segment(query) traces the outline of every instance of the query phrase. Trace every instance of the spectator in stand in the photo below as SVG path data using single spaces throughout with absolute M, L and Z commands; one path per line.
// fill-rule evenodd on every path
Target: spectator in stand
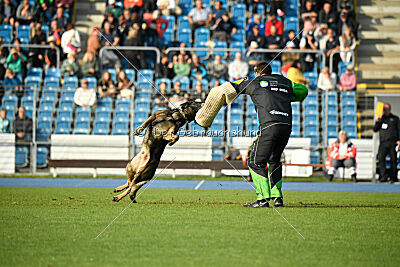
M 206 98 L 206 94 L 204 90 L 202 88 L 202 82 L 200 81 L 196 81 L 195 86 L 195 92 L 191 94 L 191 98 L 196 101 L 204 102 Z
M 214 5 L 211 12 L 212 14 L 212 18 L 215 23 L 218 19 L 221 19 L 223 15 L 227 13 L 227 11 L 223 8 L 223 4 L 222 1 L 216 1 L 214 4 Z
M 181 8 L 177 5 L 175 0 L 157 0 L 157 6 L 163 16 L 173 15 L 178 16 L 182 14 L 182 12 Z
M 130 9 L 134 12 L 141 12 L 143 8 L 143 2 L 152 2 L 152 1 L 134 0 L 124 0 L 124 6 L 126 9 Z M 115 5 L 115 1 L 112 1 L 110 0 L 109 3 L 114 2 Z
M 133 83 L 126 75 L 125 71 L 121 70 L 120 71 L 118 74 L 117 81 L 117 87 L 118 93 L 117 97 L 122 97 L 129 98 L 131 97 L 133 93 L 132 89 Z
M 301 15 L 302 17 L 305 13 L 306 15 L 304 16 L 310 16 L 312 12 L 314 12 L 316 11 L 315 6 L 312 0 L 306 0 L 305 2 L 303 1 L 304 4 L 302 5 L 301 10 Z
M 7 67 L 7 63 L 8 51 L 6 47 L 0 47 L 0 80 L 4 79 L 4 78 L 6 71 Z M 0 99 L 2 96 L 1 91 L 0 93 Z M 1 36 L 0 38 L 1 40 Z
M 108 3 L 109 4 L 106 9 L 105 11 L 105 15 L 106 14 L 112 13 L 115 19 L 119 20 L 122 14 L 122 8 L 120 6 L 116 5 L 116 1 L 114 0 L 109 0 Z M 130 9 L 131 8 L 129 4 L 127 4 L 129 5 L 124 7 L 128 9 Z
M 259 28 L 261 36 L 262 35 L 264 35 L 265 31 L 265 25 L 261 20 L 262 18 L 260 14 L 254 14 L 253 19 L 252 21 L 251 17 L 248 21 L 247 34 L 248 35 L 252 34 L 252 29 L 256 24 Z
M 6 118 L 7 112 L 7 110 L 3 108 L 0 111 L 0 133 L 10 133 L 10 121 Z
M 247 11 L 251 9 L 253 14 L 257 12 L 258 9 L 257 8 L 258 4 L 262 4 L 262 5 L 266 6 L 267 2 L 266 0 L 246 0 Z
M 57 22 L 58 27 L 63 31 L 66 31 L 68 26 L 68 21 L 66 17 L 64 15 L 64 9 L 62 7 L 58 7 L 56 13 L 53 18 L 53 20 L 56 20 Z
M 340 36 L 339 40 L 340 44 L 340 56 L 343 62 L 347 63 L 352 61 L 352 55 L 351 51 L 355 51 L 354 50 L 356 46 L 356 41 L 354 36 L 350 28 L 348 28 L 348 27 L 344 29 L 344 33 Z
M 286 47 L 290 45 L 292 47 L 290 48 L 299 49 L 299 46 L 300 42 L 298 38 L 296 38 L 296 34 L 294 30 L 289 30 L 288 33 L 288 37 L 285 41 L 285 45 Z
M 20 85 L 23 83 L 17 78 L 16 78 L 14 73 L 11 69 L 7 69 L 4 80 L 3 79 L 4 94 L 7 95 L 18 94 L 18 91 L 20 91 Z
M 172 62 L 168 62 L 168 56 L 164 54 L 161 58 L 161 62 L 156 65 L 156 78 L 169 78 L 169 79 L 173 78 L 173 70 L 172 70 L 173 66 L 173 64 Z M 172 65 L 172 69 L 171 66 L 171 64 Z M 172 74 L 171 72 L 172 71 Z
M 66 32 L 64 32 L 61 38 L 61 46 L 65 55 L 71 52 L 80 53 L 81 51 L 81 42 L 79 33 L 74 27 L 74 25 L 70 24 L 69 24 Z
M 89 52 L 88 52 L 84 54 L 82 68 L 82 73 L 84 77 L 93 77 L 98 78 L 99 76 L 99 64 L 96 57 L 95 57 L 93 53 Z
M 18 115 L 15 120 L 13 128 L 16 135 L 16 140 L 25 141 L 30 141 L 32 138 L 32 119 L 26 116 L 24 107 L 19 107 L 18 111 Z
M 283 33 L 283 26 L 282 21 L 277 19 L 275 13 L 271 13 L 268 15 L 268 19 L 265 24 L 265 35 L 268 36 L 271 34 L 271 28 L 273 25 L 276 29 L 276 33 L 279 35 L 282 35 Z
M 155 106 L 160 108 L 164 108 L 168 107 L 168 99 L 170 96 L 168 92 L 167 91 L 167 87 L 165 82 L 161 82 L 159 85 L 159 90 L 156 91 L 155 96 Z
M 101 47 L 100 41 L 99 38 L 99 28 L 93 28 L 92 32 L 91 33 L 88 38 L 87 44 L 86 51 L 92 53 L 97 56 Z
M 184 57 L 184 61 L 187 61 L 189 64 L 191 61 L 191 54 L 187 52 L 187 51 L 183 49 L 186 48 L 186 43 L 180 43 L 179 46 L 181 48 L 179 52 L 175 54 L 178 56 L 178 55 L 182 55 Z M 177 57 L 176 59 L 178 59 Z M 175 65 L 175 62 L 174 63 Z
M 315 32 L 319 26 L 317 19 L 318 16 L 316 12 L 311 12 L 311 14 L 305 16 L 303 13 L 302 17 L 304 21 L 303 32 L 303 36 L 304 36 L 310 31 L 311 31 Z
M 206 78 L 207 72 L 206 68 L 203 63 L 199 61 L 199 58 L 197 54 L 195 52 L 192 57 L 192 61 L 190 65 L 191 69 L 191 79 L 195 79 L 200 80 Z
M 36 16 L 36 21 L 40 22 L 41 23 L 46 23 L 44 24 L 50 23 L 53 19 L 55 11 L 54 10 L 52 5 L 48 6 L 48 3 L 45 1 L 40 1 L 38 4 L 35 12 Z
M 137 69 L 146 68 L 146 62 L 145 55 L 142 51 L 132 50 L 128 50 L 124 52 L 125 54 L 125 58 L 126 56 Z M 142 46 L 143 44 L 139 35 L 139 30 L 135 27 L 131 27 L 129 31 L 128 35 L 125 41 L 125 45 L 128 46 Z
M 96 93 L 94 88 L 88 88 L 88 80 L 82 80 L 81 85 L 75 92 L 74 97 L 74 102 L 76 106 L 85 107 L 89 107 L 94 111 L 96 107 Z
M 264 60 L 263 55 L 260 53 L 259 53 L 253 52 L 255 53 L 251 53 L 248 57 L 247 55 L 247 59 L 248 65 L 249 65 L 251 69 L 259 62 L 263 60 Z M 258 48 L 258 46 L 257 42 L 253 41 L 252 41 L 249 46 L 248 51 L 250 51 L 254 50 Z
M 56 1 L 56 6 L 58 7 L 62 7 L 65 11 L 69 13 L 70 16 L 72 16 L 72 12 L 73 0 L 56 0 L 55 3 Z
M 221 79 L 222 79 L 226 80 L 227 78 L 228 69 L 226 65 L 226 63 L 222 63 L 221 61 L 221 57 L 220 55 L 216 55 L 213 62 L 208 65 L 208 71 L 210 78 Z
M 326 44 L 329 38 L 328 32 L 328 28 L 327 24 L 320 24 L 320 27 L 315 31 L 314 36 L 315 39 L 318 44 L 318 48 L 323 51 L 327 50 L 326 49 Z
M 146 22 L 146 36 L 148 40 L 149 35 L 153 35 L 155 40 L 154 45 L 154 46 L 158 46 L 159 42 L 162 38 L 169 25 L 169 21 L 161 16 L 160 15 L 160 11 L 156 10 L 152 13 L 144 13 L 143 18 Z
M 184 101 L 184 92 L 182 92 L 181 88 L 181 84 L 178 80 L 174 85 L 174 91 L 169 99 L 168 106 L 170 108 L 176 108 L 180 106 Z
M 37 22 L 36 25 L 32 30 L 32 36 L 30 42 L 31 44 L 40 45 L 45 45 L 46 43 L 46 34 L 42 31 L 42 27 L 41 23 Z M 42 67 L 44 64 L 44 54 L 46 50 L 38 48 L 32 48 L 34 49 L 30 49 L 30 55 L 32 52 L 32 58 L 31 56 L 32 62 L 32 67 Z
M 98 84 L 98 89 L 99 97 L 115 97 L 117 93 L 117 91 L 112 80 L 110 72 L 106 71 L 104 71 L 102 75 L 102 77 L 99 83 Z
M 47 68 L 51 68 L 56 67 L 57 61 L 57 53 L 55 49 L 46 49 L 45 54 L 45 60 L 46 66 Z M 48 45 L 54 46 L 54 47 L 56 46 L 54 37 L 53 36 L 49 36 L 48 39 Z
M 120 44 L 123 45 L 124 45 L 125 39 L 128 34 L 130 29 L 133 24 L 130 19 L 131 17 L 131 13 L 129 9 L 124 9 L 123 12 L 122 19 L 117 30 L 121 40 L 120 39 Z
M 183 55 L 179 54 L 178 56 L 178 60 L 177 64 L 174 65 L 174 69 L 175 75 L 180 76 L 189 76 L 190 74 L 191 69 L 189 64 L 188 63 L 184 61 L 184 59 Z
M 61 46 L 61 37 L 63 32 L 59 29 L 57 20 L 52 20 L 50 24 L 50 27 L 49 38 L 51 35 L 54 39 L 55 45 L 60 48 Z
M 301 38 L 300 45 L 300 49 L 303 50 L 317 50 L 318 48 L 318 44 L 315 39 L 314 37 L 314 33 L 313 31 L 309 31 L 306 36 Z M 300 58 L 303 72 L 310 72 L 313 70 L 315 58 L 315 54 L 311 53 L 303 53 Z
M 21 24 L 25 25 L 31 23 L 33 19 L 34 11 L 33 7 L 30 5 L 29 0 L 23 0 L 21 4 L 18 7 L 16 12 L 16 16 L 18 23 L 18 25 L 15 25 L 16 27 L 20 25 Z
M 349 91 L 356 90 L 356 86 L 357 84 L 356 80 L 356 76 L 353 72 L 353 67 L 352 65 L 348 65 L 345 72 L 341 75 L 338 88 L 339 88 L 339 91 Z
M 275 13 L 273 14 L 277 14 L 281 17 L 284 16 L 284 11 L 286 7 L 286 0 L 271 0 L 270 3 L 270 12 Z M 282 34 L 281 32 L 280 34 Z
M 22 74 L 23 68 L 22 70 L 23 66 L 27 60 L 27 59 L 23 53 L 19 52 L 16 48 L 12 48 L 10 51 L 10 53 L 7 58 L 6 63 L 7 61 L 7 67 L 13 71 L 13 72 L 21 83 L 22 83 L 23 79 L 23 72 Z
M 282 75 L 286 76 L 288 72 L 289 68 L 291 68 L 291 67 L 295 61 L 299 61 L 300 57 L 300 53 L 296 52 L 291 52 L 293 53 L 283 53 L 281 58 L 282 66 L 281 71 Z M 288 50 L 299 49 L 295 46 L 295 42 L 293 41 L 288 41 L 286 45 L 286 49 Z
M 351 30 L 351 31 L 357 40 L 357 35 L 358 23 L 350 16 L 348 14 L 347 10 L 343 10 L 340 14 L 336 29 L 337 29 L 337 35 L 339 36 L 343 34 L 345 30 L 345 28 L 350 28 Z
M 270 31 L 270 36 L 269 34 L 266 38 L 266 47 L 269 49 L 278 49 L 283 48 L 283 36 L 277 33 L 277 29 L 275 26 L 271 26 Z
M 330 162 L 330 166 L 328 170 L 329 182 L 333 179 L 337 169 L 340 167 L 344 167 L 349 168 L 351 177 L 354 182 L 357 182 L 356 175 L 356 156 L 357 150 L 355 146 L 348 140 L 347 135 L 345 131 L 339 131 L 339 135 L 337 140 L 329 146 L 328 151 L 328 157 L 327 161 Z
M 103 51 L 101 63 L 102 64 L 101 67 L 103 69 L 111 68 L 115 68 L 117 71 L 121 68 L 121 64 L 120 60 L 113 50 L 107 49 Z M 106 41 L 105 46 L 109 46 L 111 45 L 107 42 Z
M 78 63 L 76 59 L 76 53 L 72 51 L 68 54 L 68 56 L 66 60 L 65 59 L 61 67 L 61 73 L 63 77 L 73 76 L 77 76 L 80 75 L 80 68 Z
M 225 41 L 227 42 L 231 40 L 231 36 L 237 33 L 237 29 L 235 25 L 229 17 L 229 13 L 224 13 L 221 18 L 218 18 L 212 28 L 214 31 L 212 37 L 214 39 L 221 41 Z
M 215 80 L 213 84 L 213 87 L 217 87 L 221 85 L 221 82 L 219 80 Z
M 120 39 L 116 31 L 113 31 L 109 22 L 110 21 L 106 21 L 104 24 L 104 28 L 99 34 L 100 43 L 102 47 L 105 46 L 105 43 L 110 43 L 114 46 L 117 46 L 119 43 Z
M 10 24 L 10 25 L 14 27 L 15 20 L 16 16 L 16 8 L 14 4 L 12 4 L 10 0 L 5 0 L 0 3 L 0 23 Z
M 208 27 L 212 26 L 210 24 L 212 20 L 212 17 L 211 12 L 209 8 L 205 8 L 204 9 L 202 0 L 196 0 L 195 4 L 197 4 L 195 8 L 191 9 L 188 15 L 188 20 L 191 26 L 192 31 L 200 27 Z
M 229 64 L 228 75 L 229 73 L 229 79 L 232 81 L 240 79 L 245 77 L 248 73 L 248 65 L 244 60 L 243 62 L 241 52 L 237 52 L 236 51 L 234 60 Z
M 264 48 L 266 45 L 266 40 L 267 42 L 265 35 L 262 35 L 260 32 L 259 26 L 256 24 L 255 24 L 252 29 L 252 33 L 247 39 L 247 41 L 246 46 L 249 47 L 252 42 L 256 42 L 259 49 L 260 48 Z
M 350 16 L 354 18 L 354 1 L 346 0 L 338 0 L 337 3 L 337 10 L 341 12 L 343 11 L 347 12 Z
M 335 51 L 339 50 L 340 48 L 338 39 L 335 36 L 334 30 L 332 28 L 328 28 L 327 32 L 328 36 L 328 39 L 325 46 L 325 50 L 326 58 L 329 59 L 331 54 Z M 340 58 L 339 54 L 335 54 L 333 57 L 333 72 L 337 73 L 338 71 L 338 63 L 340 59 Z M 329 60 L 326 61 L 328 61 L 327 63 L 328 65 Z
M 335 90 L 336 88 L 336 82 L 337 78 L 336 73 L 329 73 L 328 67 L 323 67 L 320 74 L 319 74 L 317 86 L 320 89 L 324 91 Z
M 301 66 L 300 61 L 296 60 L 293 64 L 289 69 L 287 73 L 287 78 L 293 82 L 298 83 L 304 84 L 304 85 L 308 84 L 308 80 L 303 76 L 303 72 L 301 70 Z
M 337 15 L 335 11 L 332 8 L 332 6 L 330 2 L 325 2 L 322 9 L 319 13 L 319 23 L 324 24 L 325 24 L 329 27 L 335 28 L 336 26 L 336 19 Z
M 111 12 L 109 12 L 105 17 L 102 23 L 101 29 L 102 28 L 103 30 L 105 22 L 109 22 L 111 30 L 111 32 L 117 32 L 119 26 L 119 22 L 118 19 L 115 18 Z

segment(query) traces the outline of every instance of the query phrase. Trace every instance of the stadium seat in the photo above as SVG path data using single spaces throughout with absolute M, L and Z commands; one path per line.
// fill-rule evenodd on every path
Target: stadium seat
M 22 168 L 27 166 L 29 162 L 28 159 L 28 148 L 24 146 L 16 146 L 15 157 L 15 164 L 17 168 Z
M 89 118 L 90 121 L 91 115 L 91 108 L 89 107 L 80 107 L 78 106 L 75 110 L 75 116 L 79 118 L 86 117 L 84 118 Z
M 97 79 L 94 77 L 86 77 L 82 78 L 82 82 L 84 80 L 86 80 L 88 81 L 88 86 L 89 88 L 93 88 L 97 90 Z
M 72 121 L 72 116 L 70 115 L 65 116 L 61 116 L 59 115 L 56 120 L 56 125 L 55 123 L 56 128 L 65 128 L 70 129 Z M 71 113 L 72 115 L 72 112 Z
M 54 134 L 70 134 L 70 127 L 68 128 L 62 128 L 56 127 L 53 133 Z
M 29 68 L 27 72 L 27 76 L 30 77 L 37 77 L 42 78 L 43 70 L 42 68 L 36 67 L 31 67 L 33 68 Z
M 51 129 L 49 128 L 37 128 L 36 131 L 36 141 L 44 142 L 48 142 L 50 139 Z
M 237 34 L 232 35 L 232 42 L 240 42 L 244 44 L 246 38 L 245 31 L 244 29 L 238 29 L 236 33 Z
M 22 25 L 17 27 L 17 38 L 20 39 L 27 39 L 29 43 L 29 41 L 31 32 L 31 27 L 30 29 L 29 25 Z
M 153 81 L 153 79 L 154 71 L 150 69 L 142 69 L 138 71 L 138 80 L 137 78 L 138 83 L 142 82 L 146 82 L 148 83 Z
M 47 167 L 48 161 L 49 152 L 47 148 L 46 147 L 38 146 L 37 149 L 37 153 L 36 158 L 37 162 L 36 164 L 38 168 L 43 168 Z
M 171 46 L 171 45 L 174 40 L 174 31 L 171 29 L 167 29 L 164 33 L 161 40 L 161 45 L 164 46 Z
M 21 106 L 26 107 L 26 106 L 30 106 L 33 107 L 34 103 L 34 98 L 31 96 L 23 96 L 21 99 Z
M 194 33 L 195 39 L 194 41 L 197 42 L 208 42 L 206 41 L 210 40 L 210 30 L 204 27 L 199 27 L 201 28 L 197 28 Z
M 206 50 L 202 51 L 195 51 L 195 52 L 201 60 L 202 59 L 207 59 L 209 56 L 208 51 Z M 194 45 L 195 48 L 207 48 L 206 43 L 204 42 L 196 42 Z
M 130 109 L 131 101 L 131 99 L 129 98 L 117 98 L 116 101 L 116 107 L 120 108 L 124 108 L 128 110 Z
M 45 116 L 41 115 L 40 114 L 37 120 L 37 127 L 40 128 L 44 128 L 51 129 L 52 127 L 52 117 Z
M 281 65 L 282 65 L 280 61 L 278 60 L 274 60 L 270 62 L 271 67 L 272 69 L 272 73 L 280 74 L 281 72 Z
M 305 72 L 304 74 L 304 78 L 308 79 L 310 82 L 310 89 L 312 90 L 316 90 L 317 88 L 318 74 L 314 72 Z
M 111 97 L 102 97 L 97 99 L 97 103 L 98 107 L 107 107 L 111 109 L 112 108 L 113 100 Z
M 60 82 L 60 79 L 55 77 L 46 77 L 44 80 L 44 87 L 58 87 Z
M 226 49 L 228 47 L 227 42 L 223 41 L 216 41 L 215 44 L 216 42 L 215 48 L 222 49 Z M 223 51 L 214 51 L 214 56 L 219 55 L 223 58 L 226 58 L 227 56 L 227 52 Z
M 77 88 L 78 86 L 78 78 L 74 76 L 68 76 L 70 77 L 65 77 L 63 80 L 63 85 L 64 87 L 68 87 Z
M 298 29 L 299 19 L 296 17 L 286 17 L 284 21 L 285 29 L 286 29 L 286 33 L 290 30 L 294 30 L 296 34 L 298 33 Z
M 54 87 L 51 87 L 47 88 L 47 87 L 42 89 L 42 98 L 45 97 L 50 97 L 54 99 L 55 101 L 58 97 L 58 88 Z
M 12 31 L 13 29 L 11 25 L 6 24 L 2 24 L 1 26 L 0 24 L 0 37 L 4 39 L 7 39 L 11 41 L 12 39 Z
M 230 46 L 229 47 L 233 49 L 239 49 L 243 55 L 245 51 L 245 46 L 244 42 L 240 42 L 236 41 L 235 42 L 231 42 Z
M 244 4 L 236 4 L 232 6 L 233 14 L 232 18 L 245 18 L 246 16 L 245 17 L 246 9 L 246 5 Z
M 191 40 L 192 30 L 191 32 L 190 28 L 179 28 L 178 32 L 177 33 L 177 41 L 180 43 L 185 43 L 188 48 L 191 44 Z
M 213 149 L 212 152 L 212 160 L 215 161 L 222 161 L 224 158 L 224 151 L 221 149 Z
M 111 116 L 111 108 L 107 107 L 97 107 L 95 111 L 95 114 L 96 118 L 100 118 L 101 117 L 106 118 L 110 118 Z
M 124 70 L 128 79 L 133 82 L 133 81 L 137 80 L 135 79 L 136 75 L 136 71 L 133 69 L 128 68 L 124 69 Z
M 187 18 L 187 16 L 181 16 L 179 17 L 178 18 L 178 29 L 190 29 L 190 24 Z
M 46 77 L 46 78 L 51 77 L 57 78 L 60 79 L 61 77 L 61 73 L 60 69 L 54 67 L 52 68 L 47 69 L 46 74 L 45 73 Z
M 25 78 L 25 85 L 27 86 L 34 87 L 36 86 L 39 91 L 41 89 L 39 88 L 42 80 L 40 77 L 36 76 L 29 76 Z
M 157 90 L 160 86 L 161 81 L 162 82 L 166 83 L 166 88 L 169 89 L 171 88 L 171 80 L 167 78 L 159 78 L 157 79 L 156 79 L 155 83 Z
M 299 7 L 297 1 L 288 1 L 286 5 L 286 12 L 285 12 L 287 17 L 293 17 L 297 18 L 299 16 L 298 11 L 299 13 Z

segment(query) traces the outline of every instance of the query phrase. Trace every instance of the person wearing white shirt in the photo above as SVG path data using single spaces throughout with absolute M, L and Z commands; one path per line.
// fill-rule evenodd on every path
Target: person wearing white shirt
M 329 73 L 328 67 L 324 67 L 324 69 L 323 67 L 320 74 L 319 74 L 317 86 L 320 89 L 326 91 L 331 90 L 335 90 L 336 88 L 336 82 L 337 78 L 335 73 Z
M 228 69 L 229 79 L 232 81 L 240 79 L 244 77 L 248 74 L 248 64 L 241 59 L 241 54 L 240 52 L 236 52 L 234 61 L 232 61 L 229 65 L 229 71 Z
M 87 80 L 83 80 L 81 84 L 81 87 L 77 89 L 74 95 L 74 103 L 78 106 L 95 108 L 96 98 L 96 93 L 94 89 L 92 88 L 88 88 L 88 82 Z

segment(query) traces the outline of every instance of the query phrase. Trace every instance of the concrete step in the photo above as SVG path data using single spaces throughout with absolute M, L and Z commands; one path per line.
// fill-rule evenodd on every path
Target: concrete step
M 369 39 L 374 39 L 391 38 L 400 38 L 400 31 L 393 32 L 387 31 L 381 31 L 383 32 L 376 31 L 364 30 L 366 31 L 361 31 L 359 34 L 360 39 L 364 39 L 362 38 Z
M 382 39 L 364 39 L 360 40 L 359 45 L 359 46 L 363 45 L 367 45 L 384 44 L 388 44 L 386 45 L 395 44 L 399 44 L 400 46 L 400 38 L 386 38 Z
M 361 18 L 358 20 L 359 22 L 362 26 L 371 25 L 377 25 L 396 26 L 400 26 L 400 18 L 374 18 L 366 16 L 362 17 L 361 15 Z
M 396 6 L 400 4 L 400 1 L 398 0 L 358 0 L 357 2 L 358 6 L 376 5 L 383 6 Z
M 357 50 L 358 56 L 358 57 L 362 57 L 371 56 L 369 57 L 375 56 L 380 57 L 395 58 L 399 56 L 398 52 L 387 52 L 375 50 L 360 50 L 361 47 L 358 47 L 358 52 Z
M 398 32 L 400 27 L 398 26 L 400 25 L 383 25 L 371 24 L 367 23 L 365 24 L 361 24 L 359 29 L 361 32 L 366 31 L 374 31 L 385 32 L 389 32 L 393 33 L 394 32 Z
M 399 83 L 400 81 L 400 74 L 399 70 L 365 70 L 359 69 L 357 73 L 358 82 L 359 81 L 361 81 L 367 83 L 372 81 L 376 81 L 377 84 L 378 82 L 384 80 L 385 82 L 392 83 Z
M 389 15 L 400 14 L 400 5 L 396 3 L 392 6 L 385 6 L 379 5 L 381 6 L 376 5 L 370 6 L 372 5 L 364 6 L 365 5 L 358 6 L 358 12 L 361 14 L 371 15 L 374 14 L 385 14 Z
M 400 45 L 398 44 L 363 44 L 361 43 L 357 48 L 359 52 L 364 51 L 371 51 L 388 52 L 400 52 Z
M 97 22 L 99 27 L 100 25 L 101 27 L 101 22 L 102 22 L 104 18 L 103 14 L 99 14 L 97 11 L 95 14 L 77 14 L 76 16 L 76 20 L 77 22 L 82 21 L 88 21 Z
M 371 56 L 368 55 L 364 56 L 358 56 L 358 58 L 357 60 L 359 64 L 366 63 L 375 64 L 379 65 L 380 64 L 390 64 L 394 62 L 400 62 L 400 55 L 399 53 L 398 57 L 394 57 L 388 58 L 389 57 Z
M 358 66 L 359 69 L 364 70 L 400 70 L 400 62 L 392 61 L 392 63 L 384 66 L 373 64 L 364 63 L 360 63 Z
M 79 2 L 77 5 L 77 13 L 79 13 L 83 12 L 87 10 L 96 10 L 100 12 L 104 13 L 106 6 L 105 1 L 79 1 Z

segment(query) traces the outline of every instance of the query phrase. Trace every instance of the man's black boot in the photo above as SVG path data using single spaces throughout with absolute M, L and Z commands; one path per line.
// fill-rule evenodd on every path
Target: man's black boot
M 283 201 L 283 197 L 276 197 L 274 198 L 273 199 L 275 208 L 276 207 L 280 207 L 284 206 Z
M 358 182 L 357 177 L 356 179 L 356 174 L 352 174 L 351 177 L 352 181 L 356 183 Z

